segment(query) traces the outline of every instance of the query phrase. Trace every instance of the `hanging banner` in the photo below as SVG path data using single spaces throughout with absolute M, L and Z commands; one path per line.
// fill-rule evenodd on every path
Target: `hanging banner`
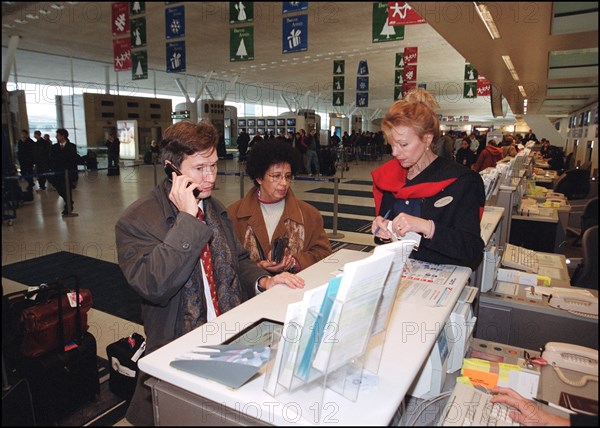
M 308 14 L 291 17 L 283 17 L 283 31 L 282 39 L 283 45 L 282 53 L 289 53 L 306 51 L 308 47 Z
M 345 77 L 343 76 L 334 76 L 333 79 L 333 90 L 336 91 L 343 91 L 345 88 Z
M 372 43 L 381 42 L 404 40 L 404 26 L 391 26 L 388 21 L 388 2 L 373 2 L 372 25 Z
M 246 23 L 254 21 L 254 15 L 253 11 L 254 7 L 254 2 L 229 2 L 229 20 L 230 24 Z
M 368 64 L 366 60 L 360 60 L 359 63 L 357 73 L 357 75 L 361 76 L 368 75 L 369 73 L 368 68 Z
M 308 2 L 282 2 L 282 11 L 285 15 L 285 13 L 289 13 L 307 10 L 308 8 Z
M 142 80 L 148 78 L 148 67 L 147 50 L 141 50 L 136 52 L 132 52 L 132 80 Z
M 181 6 L 165 9 L 165 31 L 166 39 L 185 37 L 185 10 L 183 5 Z
M 185 41 L 179 41 L 177 42 L 170 42 L 166 43 L 166 72 L 186 72 L 186 58 Z
M 120 2 L 116 3 L 112 3 L 112 36 L 121 36 L 128 35 L 130 31 L 129 14 L 129 4 L 126 2 Z
M 404 76 L 404 69 L 402 68 L 395 70 L 394 83 L 396 85 L 401 85 L 404 81 L 403 74 Z
M 345 74 L 345 60 L 334 60 L 333 63 L 333 74 L 336 75 L 341 75 Z
M 230 62 L 246 61 L 250 61 L 254 60 L 254 43 L 253 26 L 246 26 L 248 27 L 230 28 Z
M 476 98 L 477 96 L 477 83 L 475 82 L 464 82 L 463 97 L 464 98 Z
M 131 19 L 131 44 L 132 48 L 136 48 L 145 47 L 147 43 L 146 32 L 146 18 L 144 17 L 137 18 Z
M 403 70 L 403 78 L 404 82 L 413 82 L 417 80 L 417 66 L 415 65 L 406 65 Z
M 132 66 L 131 57 L 131 43 L 129 38 L 123 38 L 119 39 L 114 39 L 113 42 L 114 64 L 114 71 L 117 72 L 122 71 L 131 70 Z
M 362 77 L 358 76 L 357 79 L 356 90 L 359 91 L 368 91 L 369 89 L 369 78 L 367 77 Z
M 137 15 L 145 13 L 145 2 L 129 2 L 130 8 L 130 15 Z
M 404 98 L 409 91 L 416 88 L 416 82 L 404 82 L 402 86 L 402 97 Z
M 470 64 L 468 62 L 465 66 L 464 80 L 477 80 L 478 78 L 478 74 L 477 70 Z
M 394 26 L 403 25 L 422 24 L 426 21 L 413 9 L 405 2 L 388 2 L 388 19 L 389 25 Z
M 340 106 L 344 105 L 344 92 L 334 92 L 333 95 L 333 105 L 336 106 Z
M 368 107 L 368 92 L 360 93 L 362 92 L 357 92 L 356 95 L 356 106 L 359 107 Z
M 403 68 L 404 66 L 404 52 L 397 52 L 396 55 L 395 67 L 398 68 Z
M 418 47 L 405 47 L 404 50 L 404 63 L 405 65 L 410 64 L 417 64 L 418 60 Z
M 395 86 L 394 89 L 394 100 L 398 100 L 402 99 L 403 91 L 403 87 L 401 86 Z
M 491 85 L 489 80 L 485 79 L 478 79 L 476 83 L 477 92 L 477 96 L 490 96 L 491 94 Z

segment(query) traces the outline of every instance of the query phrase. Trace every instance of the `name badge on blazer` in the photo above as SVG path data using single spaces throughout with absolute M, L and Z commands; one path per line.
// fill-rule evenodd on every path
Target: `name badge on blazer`
M 440 208 L 445 206 L 449 204 L 453 201 L 453 197 L 451 196 L 446 196 L 436 201 L 434 204 L 435 207 Z

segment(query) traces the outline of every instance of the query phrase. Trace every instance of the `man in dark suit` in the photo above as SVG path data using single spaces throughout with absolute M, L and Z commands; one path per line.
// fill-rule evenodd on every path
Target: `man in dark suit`
M 34 185 L 33 172 L 34 174 L 34 142 L 30 137 L 29 131 L 24 128 L 21 132 L 21 138 L 18 142 L 17 146 L 18 150 L 18 158 L 20 169 L 20 174 L 24 177 L 28 184 L 27 191 L 32 192 Z
M 532 129 L 529 129 L 529 131 L 525 136 L 523 139 L 523 144 L 527 142 L 532 140 L 536 142 L 534 143 L 538 143 L 538 140 L 535 134 L 536 133 L 533 133 Z
M 77 174 L 78 155 L 75 144 L 71 143 L 68 138 L 68 130 L 61 128 L 56 131 L 56 138 L 58 142 L 52 146 L 50 154 L 50 169 L 55 173 L 51 178 L 51 183 L 56 189 L 59 195 L 63 198 L 65 205 L 62 214 L 63 216 L 69 214 L 73 211 L 72 186 L 67 186 L 65 182 L 65 171 L 69 171 L 69 182 L 72 183 Z M 70 206 L 67 204 L 70 198 Z

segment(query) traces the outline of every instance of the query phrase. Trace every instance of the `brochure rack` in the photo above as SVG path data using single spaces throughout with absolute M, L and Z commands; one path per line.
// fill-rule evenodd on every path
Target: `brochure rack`
M 288 417 L 292 418 L 291 411 L 296 411 L 297 416 L 313 423 L 331 423 L 337 407 L 336 402 L 325 402 L 325 393 L 328 388 L 354 403 L 357 400 L 365 370 L 369 369 L 365 364 L 368 353 L 375 375 L 378 369 L 385 339 L 388 316 L 384 328 L 375 335 L 371 335 L 381 298 L 383 287 L 368 293 L 343 302 L 331 299 L 331 318 L 338 321 L 320 325 L 320 307 L 310 308 L 304 320 L 295 320 L 284 327 L 280 340 L 273 345 L 270 361 L 267 365 L 263 389 L 284 405 L 289 412 Z M 371 347 L 375 353 L 367 352 Z M 314 331 L 322 331 L 316 335 Z

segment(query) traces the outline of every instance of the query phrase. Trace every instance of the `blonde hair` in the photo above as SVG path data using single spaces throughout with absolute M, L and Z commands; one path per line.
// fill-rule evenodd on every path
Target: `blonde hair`
M 439 122 L 437 116 L 433 110 L 439 108 L 439 105 L 432 94 L 423 89 L 413 89 L 408 92 L 403 99 L 396 102 L 392 105 L 384 117 L 381 125 L 384 132 L 388 137 L 393 127 L 404 126 L 412 128 L 415 133 L 421 139 L 427 134 L 433 134 L 433 141 L 436 141 L 439 135 Z

